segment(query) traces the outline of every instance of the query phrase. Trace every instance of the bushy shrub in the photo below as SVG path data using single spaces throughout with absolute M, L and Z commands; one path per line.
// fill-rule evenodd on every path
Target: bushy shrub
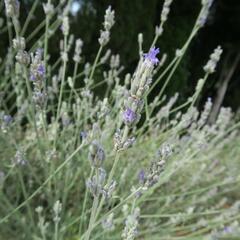
M 176 50 L 176 54 L 168 66 L 164 66 L 166 55 L 156 47 L 159 38 L 162 34 L 172 0 L 165 1 L 152 44 L 147 51 L 142 49 L 143 36 L 140 32 L 138 39 L 139 53 L 139 61 L 134 73 L 129 73 L 123 76 L 119 55 L 113 55 L 106 48 L 115 20 L 115 13 L 110 6 L 106 11 L 99 39 L 99 50 L 93 63 L 84 62 L 82 54 L 83 41 L 69 34 L 70 29 L 68 13 L 71 2 L 62 0 L 54 7 L 49 0 L 43 6 L 46 17 L 40 26 L 28 37 L 24 37 L 24 31 L 30 23 L 36 5 L 34 4 L 24 25 L 20 27 L 19 16 L 19 2 L 14 0 L 5 0 L 6 20 L 10 43 L 6 57 L 2 59 L 0 88 L 1 92 L 0 135 L 0 214 L 0 239 L 126 239 L 227 239 L 240 236 L 239 221 L 239 158 L 240 154 L 239 141 L 239 123 L 230 108 L 222 108 L 215 123 L 210 125 L 208 119 L 212 106 L 211 98 L 207 99 L 204 109 L 198 110 L 195 105 L 209 75 L 214 72 L 222 52 L 221 46 L 215 49 L 203 69 L 204 77 L 199 80 L 194 93 L 182 105 L 178 104 L 179 92 L 169 99 L 164 95 L 164 91 L 184 56 L 189 45 L 199 30 L 204 26 L 212 1 L 204 0 L 198 17 L 189 37 L 181 48 Z M 62 35 L 59 58 L 55 63 L 51 63 L 51 57 L 48 53 L 48 42 L 60 28 Z M 153 101 L 148 102 L 148 96 L 160 80 L 164 80 L 163 86 Z M 45 31 L 34 45 L 29 44 L 30 39 L 45 27 Z M 104 85 L 106 90 L 99 97 L 94 91 L 98 85 Z M 102 78 L 100 82 L 93 81 L 96 74 Z

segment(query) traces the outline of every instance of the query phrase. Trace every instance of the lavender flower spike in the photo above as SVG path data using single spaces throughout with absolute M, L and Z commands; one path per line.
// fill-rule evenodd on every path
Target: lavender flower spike
M 137 116 L 137 114 L 129 108 L 127 108 L 123 113 L 123 119 L 126 124 L 132 124 L 135 120 L 136 122 Z
M 149 52 L 143 55 L 144 56 L 144 60 L 151 63 L 152 66 L 153 64 L 153 66 L 159 63 L 159 59 L 155 56 L 160 52 L 159 48 L 156 48 L 154 47 L 150 49 Z
M 146 175 L 145 177 L 145 171 L 143 169 L 139 172 L 138 177 L 138 179 L 140 184 L 144 184 L 145 179 Z
M 37 71 L 40 76 L 44 76 L 45 72 L 45 68 L 43 64 L 40 64 L 38 67 Z
M 3 118 L 3 120 L 7 125 L 11 123 L 13 119 L 10 115 L 4 115 Z

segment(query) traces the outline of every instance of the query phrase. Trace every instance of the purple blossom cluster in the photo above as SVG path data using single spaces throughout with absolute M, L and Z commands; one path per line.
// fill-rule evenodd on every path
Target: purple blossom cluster
M 37 106 L 41 108 L 43 107 L 46 101 L 47 95 L 44 89 L 44 83 L 46 74 L 46 70 L 44 64 L 42 60 L 42 54 L 43 50 L 42 49 L 38 49 L 35 54 L 35 55 L 32 56 L 30 68 L 30 79 L 33 83 L 34 87 L 33 94 L 33 99 Z
M 36 55 L 32 58 L 32 62 L 30 68 L 30 80 L 33 81 L 40 82 L 44 80 L 46 71 L 45 68 L 43 61 L 41 60 L 42 58 L 42 49 L 38 49 L 35 54 Z
M 152 81 L 152 72 L 155 66 L 159 63 L 159 59 L 157 58 L 157 54 L 161 51 L 157 48 L 154 47 L 150 49 L 148 53 L 143 54 L 144 61 L 140 61 L 140 62 L 138 67 L 134 75 L 132 82 L 130 93 L 126 101 L 125 102 L 125 108 L 122 115 L 124 123 L 129 126 L 132 126 L 138 122 L 140 118 L 140 114 L 143 107 L 143 99 L 144 95 L 147 91 Z
M 150 65 L 154 65 L 153 66 L 158 64 L 159 63 L 159 59 L 155 56 L 160 52 L 159 48 L 151 48 L 149 52 L 143 55 L 144 57 L 145 62 L 148 64 L 150 63 Z
M 137 120 L 137 115 L 134 111 L 129 108 L 128 108 L 124 111 L 123 115 L 123 119 L 125 123 L 126 124 L 128 125 L 133 123 L 133 122 Z

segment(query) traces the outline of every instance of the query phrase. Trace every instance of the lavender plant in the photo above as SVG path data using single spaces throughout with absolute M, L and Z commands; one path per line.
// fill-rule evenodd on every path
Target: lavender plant
M 110 40 L 110 32 L 114 31 L 115 13 L 111 6 L 106 10 L 102 29 L 98 40 L 99 48 L 93 63 L 85 62 L 82 53 L 83 41 L 70 34 L 69 12 L 71 1 L 63 0 L 56 6 L 49 0 L 43 3 L 45 18 L 39 28 L 28 37 L 25 33 L 32 17 L 27 17 L 22 27 L 19 20 L 20 4 L 18 0 L 5 0 L 6 19 L 8 26 L 10 42 L 7 54 L 1 63 L 0 102 L 0 233 L 0 239 L 53 239 L 57 240 L 121 239 L 125 240 L 146 239 L 238 239 L 240 230 L 239 177 L 240 136 L 239 131 L 240 123 L 231 109 L 222 107 L 215 124 L 208 125 L 208 120 L 212 106 L 211 98 L 207 99 L 203 109 L 198 109 L 196 104 L 209 75 L 214 73 L 222 53 L 220 46 L 215 49 L 203 69 L 204 76 L 199 79 L 195 91 L 183 104 L 179 105 L 178 100 L 179 93 L 168 99 L 164 92 L 194 37 L 204 25 L 213 1 L 203 0 L 202 7 L 190 34 L 181 48 L 177 49 L 174 58 L 165 67 L 166 53 L 162 53 L 158 41 L 164 31 L 164 25 L 167 20 L 172 0 L 165 0 L 152 44 L 147 49 L 143 49 L 144 36 L 140 33 L 138 37 L 139 61 L 134 72 L 124 74 L 119 55 L 112 55 L 107 45 Z M 48 45 L 49 41 L 59 29 L 63 32 L 59 47 L 59 59 L 52 63 Z M 148 96 L 161 80 L 165 81 L 157 96 L 150 103 Z M 107 91 L 99 97 L 94 89 L 104 83 Z M 39 33 L 40 38 L 33 45 L 30 40 Z M 39 1 L 35 1 L 30 12 L 33 16 L 35 8 Z M 101 79 L 96 78 L 96 69 L 102 72 Z M 84 87 L 77 88 L 79 81 Z M 102 70 L 102 64 L 108 66 Z

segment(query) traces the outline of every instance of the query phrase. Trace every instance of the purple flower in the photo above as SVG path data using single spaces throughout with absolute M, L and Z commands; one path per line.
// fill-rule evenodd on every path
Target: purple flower
M 103 147 L 99 144 L 97 140 L 93 140 L 93 142 L 91 144 L 89 148 L 89 152 L 88 157 L 90 161 L 94 167 L 100 167 L 103 163 L 103 162 L 105 159 L 105 153 Z
M 45 72 L 45 67 L 41 64 L 40 64 L 37 69 L 37 71 L 40 76 L 44 76 Z
M 47 97 L 46 93 L 42 92 L 38 90 L 37 90 L 33 92 L 33 99 L 36 104 L 40 106 L 44 106 L 42 105 L 44 104 Z
M 153 65 L 155 65 L 159 63 L 159 59 L 155 56 L 160 52 L 159 48 L 152 47 L 154 48 L 151 48 L 149 52 L 143 55 L 144 56 L 144 60 L 151 63 Z
M 231 233 L 232 232 L 232 228 L 230 227 L 224 227 L 224 233 Z
M 123 119 L 126 124 L 130 124 L 134 122 L 134 120 L 135 122 L 137 118 L 137 114 L 129 108 L 127 108 L 123 113 Z
M 4 115 L 3 118 L 3 120 L 7 125 L 11 123 L 12 121 L 12 117 L 9 115 Z
M 143 184 L 145 180 L 145 171 L 143 170 L 141 170 L 138 175 L 138 179 L 140 184 Z
M 31 74 L 30 76 L 30 80 L 33 81 L 37 80 L 36 79 L 35 75 Z
M 41 58 L 43 53 L 43 49 L 42 48 L 38 48 L 36 51 L 36 55 L 40 56 L 38 57 Z

